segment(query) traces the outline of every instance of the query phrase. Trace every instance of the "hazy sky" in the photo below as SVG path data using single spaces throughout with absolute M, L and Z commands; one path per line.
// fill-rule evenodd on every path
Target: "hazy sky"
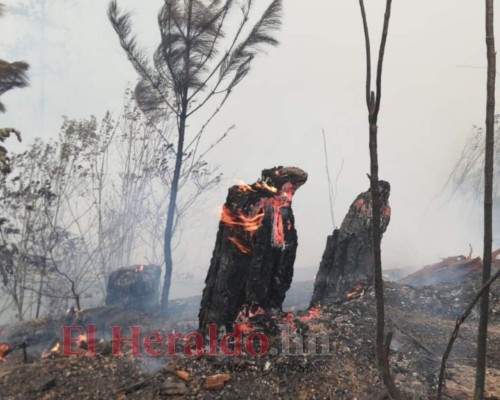
M 281 45 L 256 61 L 250 74 L 236 90 L 206 134 L 206 143 L 212 142 L 233 123 L 238 129 L 209 155 L 208 161 L 220 166 L 226 181 L 211 197 L 205 217 L 184 234 L 192 249 L 181 246 L 177 255 L 178 264 L 184 268 L 208 268 L 218 222 L 217 205 L 224 202 L 228 187 L 240 179 L 253 183 L 262 169 L 278 165 L 299 166 L 309 173 L 309 182 L 297 192 L 293 204 L 299 237 L 296 267 L 319 266 L 327 235 L 332 233 L 321 131 L 327 134 L 331 173 L 336 175 L 343 159 L 344 165 L 339 181 L 334 214 L 339 225 L 354 197 L 370 185 L 365 175 L 369 171 L 367 114 L 364 96 L 365 74 L 364 42 L 358 0 L 284 0 L 284 27 L 280 35 Z M 484 36 L 484 3 L 469 0 L 411 1 L 395 0 L 386 52 L 382 103 L 379 122 L 380 176 L 392 184 L 391 202 L 393 217 L 383 241 L 383 256 L 386 267 L 425 264 L 443 256 L 467 253 L 471 242 L 477 255 L 482 251 L 482 221 L 480 208 L 455 200 L 451 202 L 439 194 L 473 124 L 482 124 L 485 116 L 486 69 L 460 66 L 484 67 L 486 63 Z M 11 91 L 1 98 L 9 110 L 2 117 L 1 126 L 14 126 L 21 129 L 27 142 L 37 136 L 48 138 L 57 135 L 62 115 L 81 118 L 94 114 L 99 117 L 107 110 L 120 111 L 127 82 L 135 82 L 136 75 L 126 58 L 107 19 L 107 0 L 2 0 L 10 8 L 32 4 L 34 12 L 30 15 L 12 13 L 0 21 L 1 57 L 9 60 L 22 59 L 31 63 L 31 86 L 27 89 Z M 156 16 L 162 0 L 120 0 L 118 4 L 134 13 L 135 29 L 142 43 L 151 50 L 157 45 Z M 378 47 L 384 0 L 367 0 L 367 9 L 371 30 L 374 57 Z M 39 17 L 44 2 L 48 25 L 43 30 Z M 258 0 L 259 7 L 268 3 Z

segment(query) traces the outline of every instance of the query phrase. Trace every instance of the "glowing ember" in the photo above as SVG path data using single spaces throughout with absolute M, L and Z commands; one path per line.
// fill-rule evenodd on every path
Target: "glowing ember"
M 273 206 L 274 210 L 273 217 L 274 215 L 273 226 L 273 243 L 275 247 L 281 248 L 285 246 L 285 233 L 283 223 L 283 216 L 281 212 L 281 207 L 289 207 L 291 203 L 296 187 L 290 183 L 286 183 L 282 188 L 282 191 L 269 202 Z M 291 221 L 289 221 L 287 227 L 288 229 L 293 228 Z
M 274 194 L 278 193 L 278 189 L 268 184 L 264 181 L 260 181 L 256 183 L 255 184 L 254 186 L 259 189 L 262 189 Z
M 249 233 L 252 238 L 258 230 L 261 223 L 264 217 L 264 211 L 258 211 L 254 216 L 246 217 L 243 213 L 239 212 L 233 213 L 227 206 L 223 206 L 221 217 L 221 222 L 229 226 L 234 227 L 240 227 L 244 232 Z M 251 249 L 247 245 L 243 244 L 241 240 L 234 236 L 227 238 L 244 254 L 251 254 Z
M 250 309 L 248 313 L 248 318 L 254 318 L 260 315 L 265 315 L 265 311 L 262 307 L 258 307 L 253 311 Z
M 290 206 L 295 191 L 297 187 L 290 183 L 286 183 L 282 186 L 281 191 L 275 187 L 270 185 L 265 181 L 259 181 L 251 186 L 244 184 L 238 185 L 238 190 L 242 192 L 256 192 L 256 189 L 266 191 L 274 196 L 262 198 L 254 207 L 250 216 L 246 216 L 243 212 L 236 211 L 232 211 L 224 204 L 221 215 L 221 222 L 234 228 L 239 227 L 245 232 L 252 234 L 250 239 L 254 237 L 264 219 L 266 206 L 271 206 L 273 209 L 273 246 L 277 248 L 283 248 L 285 245 L 285 229 L 289 230 L 293 229 L 292 221 L 288 221 L 285 227 L 283 223 L 283 216 L 281 212 L 281 208 Z M 251 248 L 247 244 L 243 244 L 242 240 L 233 236 L 228 239 L 243 253 L 247 254 L 251 253 Z
M 388 218 L 392 217 L 391 216 L 391 208 L 389 207 L 385 207 L 384 211 L 383 212 L 383 217 Z
M 243 254 L 249 254 L 251 253 L 251 249 L 250 249 L 241 243 L 237 238 L 233 237 L 228 237 L 228 240 L 232 242 Z
M 144 265 L 142 264 L 137 268 L 136 267 L 135 272 L 138 272 L 139 273 L 144 271 Z
M 87 342 L 87 335 L 88 334 L 84 333 L 80 335 L 79 334 L 78 342 L 80 346 L 86 344 Z
M 60 347 L 61 347 L 59 342 L 57 342 L 50 350 L 49 352 L 43 351 L 41 357 L 43 359 L 48 358 L 51 354 L 56 353 L 60 351 Z
M 246 324 L 240 324 L 239 323 L 238 328 L 241 332 L 241 333 L 245 335 L 250 333 L 258 329 L 257 327 L 251 324 L 250 324 L 244 323 Z
M 319 317 L 321 311 L 319 307 L 313 307 L 308 310 L 308 314 L 301 317 L 299 317 L 299 320 L 303 322 L 306 322 L 314 319 Z
M 247 305 L 244 305 L 242 309 L 238 314 L 236 321 L 238 323 L 244 323 L 249 322 L 250 319 L 258 316 L 265 315 L 265 310 L 261 307 L 255 304 L 251 306 Z
M 297 329 L 294 319 L 295 318 L 293 313 L 285 313 L 282 318 L 283 322 L 284 323 L 288 325 L 290 332 L 295 332 Z
M 353 299 L 361 296 L 364 295 L 365 291 L 364 286 L 358 283 L 355 287 L 353 291 L 346 293 L 347 300 L 348 299 Z
M 243 334 L 249 334 L 257 330 L 264 328 L 269 328 L 271 322 L 288 325 L 290 332 L 295 332 L 297 328 L 294 321 L 295 317 L 293 313 L 286 313 L 280 312 L 276 314 L 270 314 L 265 311 L 265 309 L 257 304 L 250 305 L 245 304 L 239 312 L 235 321 L 239 331 Z
M 0 343 L 0 361 L 5 361 L 5 358 L 10 351 L 10 348 L 8 344 L 6 343 Z
M 238 189 L 242 192 L 256 192 L 250 185 L 243 183 L 242 183 L 238 185 Z
M 232 226 L 238 226 L 242 227 L 244 231 L 249 232 L 255 232 L 257 231 L 264 216 L 264 212 L 261 212 L 256 215 L 252 217 L 246 217 L 242 212 L 238 212 L 234 214 L 224 205 L 221 216 L 221 220 L 224 224 Z

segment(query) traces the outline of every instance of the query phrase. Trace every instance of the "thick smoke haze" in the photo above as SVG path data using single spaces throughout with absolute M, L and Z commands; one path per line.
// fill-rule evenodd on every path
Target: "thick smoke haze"
M 281 45 L 256 61 L 250 74 L 236 90 L 206 133 L 204 146 L 208 146 L 233 124 L 237 127 L 222 143 L 209 153 L 207 161 L 225 174 L 222 185 L 196 206 L 198 210 L 184 221 L 182 241 L 175 255 L 177 271 L 190 271 L 203 278 L 209 265 L 219 218 L 219 206 L 224 202 L 228 187 L 240 180 L 254 182 L 262 169 L 280 165 L 298 166 L 309 173 L 308 183 L 296 193 L 293 205 L 299 237 L 296 267 L 318 267 L 326 239 L 333 229 L 330 216 L 322 134 L 325 129 L 332 177 L 339 174 L 334 210 L 336 225 L 340 224 L 352 200 L 369 186 L 368 125 L 365 101 L 365 49 L 358 1 L 292 0 L 284 3 L 284 26 L 279 36 Z M 423 265 L 449 255 L 468 253 L 470 243 L 476 255 L 482 253 L 482 214 L 480 206 L 450 196 L 442 190 L 474 123 L 480 126 L 484 122 L 486 94 L 486 53 L 483 28 L 483 10 L 476 2 L 456 0 L 425 1 L 395 2 L 387 45 L 379 126 L 380 177 L 391 182 L 392 219 L 382 244 L 385 268 Z M 8 13 L 0 25 L 2 57 L 10 60 L 23 59 L 31 64 L 30 88 L 9 92 L 2 98 L 9 111 L 2 115 L 2 126 L 14 126 L 22 131 L 26 143 L 38 136 L 45 138 L 56 137 L 63 115 L 73 118 L 102 117 L 107 109 L 118 114 L 123 104 L 124 89 L 137 79 L 106 16 L 107 0 L 4 0 Z M 139 40 L 148 49 L 154 49 L 158 41 L 156 14 L 163 1 L 119 0 L 123 8 L 132 11 Z M 367 9 L 371 30 L 373 56 L 378 49 L 384 2 L 370 1 Z M 199 120 L 192 120 L 189 128 L 196 133 Z M 26 144 L 15 145 L 11 140 L 10 149 L 20 151 Z

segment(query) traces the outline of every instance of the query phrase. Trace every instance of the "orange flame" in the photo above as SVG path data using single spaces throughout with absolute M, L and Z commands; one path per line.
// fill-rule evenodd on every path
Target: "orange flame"
M 273 204 L 275 209 L 274 214 L 273 237 L 274 245 L 277 247 L 282 247 L 285 242 L 285 236 L 283 228 L 283 216 L 280 210 L 281 205 L 279 204 Z
M 283 322 L 289 326 L 290 332 L 296 332 L 297 328 L 297 327 L 294 320 L 295 317 L 293 313 L 285 313 L 282 318 Z
M 251 249 L 242 244 L 237 238 L 233 237 L 228 237 L 228 240 L 234 244 L 243 254 L 249 254 L 251 253 Z
M 285 232 L 293 229 L 293 225 L 291 221 L 287 221 L 285 226 L 280 208 L 290 206 L 296 188 L 290 183 L 284 184 L 280 190 L 264 181 L 260 181 L 250 186 L 243 183 L 237 186 L 241 192 L 256 191 L 255 189 L 264 190 L 274 195 L 273 197 L 262 198 L 261 201 L 254 205 L 250 216 L 245 215 L 243 212 L 230 210 L 226 205 L 223 206 L 221 216 L 221 222 L 232 227 L 239 227 L 245 232 L 255 235 L 259 228 L 264 218 L 265 214 L 264 210 L 269 206 L 273 207 L 273 246 L 277 248 L 282 248 L 286 245 Z M 235 237 L 228 238 L 242 253 L 247 254 L 251 253 L 251 248 L 241 242 L 241 240 Z
M 239 191 L 244 192 L 256 192 L 250 185 L 243 183 L 242 183 L 238 185 L 238 187 Z
M 259 213 L 253 217 L 248 217 L 243 214 L 244 213 L 238 212 L 234 215 L 225 204 L 222 210 L 221 218 L 221 222 L 227 225 L 234 226 L 238 226 L 242 227 L 244 231 L 249 232 L 255 232 L 257 231 L 264 216 L 264 212 Z
M 318 317 L 319 317 L 321 310 L 319 307 L 315 307 L 308 310 L 308 314 L 303 316 L 298 319 L 301 321 L 306 322 L 314 319 Z
M 268 184 L 264 181 L 260 181 L 254 184 L 255 187 L 261 189 L 269 191 L 269 192 L 274 194 L 278 193 L 278 189 L 275 187 Z
M 259 306 L 255 307 L 255 306 L 244 305 L 242 309 L 238 314 L 236 321 L 239 323 L 246 323 L 250 321 L 250 319 L 254 318 L 258 316 L 265 315 L 265 309 Z
M 88 343 L 87 342 L 87 334 L 85 333 L 79 335 L 78 342 L 80 345 Z
M 355 287 L 353 291 L 346 293 L 346 297 L 349 299 L 352 299 L 363 295 L 365 291 L 362 285 L 358 283 Z
M 55 353 L 60 351 L 60 344 L 58 341 L 50 350 L 49 352 L 43 351 L 41 357 L 43 359 L 47 358 L 53 353 Z
M 8 344 L 6 343 L 0 343 L 0 361 L 4 361 L 6 357 L 10 350 L 10 348 Z
M 257 192 L 256 188 L 257 189 L 264 190 L 274 194 L 278 193 L 278 189 L 275 187 L 268 184 L 267 182 L 263 181 L 259 181 L 255 183 L 251 186 L 242 181 L 238 181 L 238 190 L 242 192 Z
M 144 271 L 144 265 L 142 264 L 137 268 L 135 268 L 137 269 L 134 271 L 139 273 Z
M 255 311 L 251 311 L 251 309 L 248 314 L 248 318 L 255 318 L 257 316 L 261 315 L 265 315 L 265 310 L 261 307 L 259 306 Z
M 241 333 L 245 335 L 257 330 L 257 329 L 258 328 L 251 324 L 246 324 L 238 324 L 238 328 L 241 332 Z

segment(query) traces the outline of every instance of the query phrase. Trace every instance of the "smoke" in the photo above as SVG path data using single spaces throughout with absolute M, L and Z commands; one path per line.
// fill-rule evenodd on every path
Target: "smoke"
M 293 206 L 299 238 L 296 268 L 318 267 L 328 234 L 332 233 L 321 130 L 325 129 L 330 163 L 334 170 L 344 159 L 344 166 L 338 182 L 334 212 L 339 224 L 356 195 L 368 189 L 368 128 L 364 98 L 365 60 L 363 36 L 358 4 L 320 0 L 316 8 L 302 2 L 286 3 L 284 25 L 280 36 L 281 46 L 260 59 L 251 73 L 232 95 L 207 132 L 205 147 L 216 140 L 231 124 L 236 124 L 236 130 L 207 156 L 211 166 L 219 166 L 225 180 L 212 194 L 196 204 L 192 213 L 183 221 L 182 232 L 175 254 L 175 273 L 183 281 L 197 282 L 205 277 L 213 249 L 219 218 L 218 210 L 235 179 L 253 182 L 262 169 L 278 165 L 298 166 L 309 173 L 309 182 L 294 198 Z M 470 3 L 457 8 L 452 0 L 438 2 L 425 1 L 397 6 L 391 23 L 383 82 L 383 93 L 379 124 L 380 177 L 391 183 L 392 219 L 382 243 L 384 268 L 425 265 L 446 256 L 467 252 L 471 243 L 476 255 L 482 252 L 482 225 L 481 206 L 457 197 L 450 199 L 440 194 L 474 124 L 484 119 L 484 91 L 486 71 L 455 67 L 459 65 L 481 66 L 484 61 L 483 32 L 479 25 L 463 22 L 482 19 L 481 9 Z M 126 81 L 135 82 L 137 77 L 122 52 L 106 16 L 106 3 L 99 0 L 78 0 L 62 12 L 54 7 L 47 10 L 58 23 L 51 27 L 51 37 L 57 37 L 57 43 L 47 42 L 48 64 L 57 63 L 59 74 L 46 73 L 44 103 L 45 137 L 57 135 L 61 115 L 86 118 L 89 114 L 102 115 L 107 109 L 120 110 Z M 9 94 L 8 110 L 3 124 L 19 127 L 28 141 L 38 133 L 41 122 L 40 109 L 41 83 L 35 69 L 31 88 Z M 136 30 L 147 48 L 154 48 L 158 40 L 156 22 L 157 2 L 149 2 L 138 7 L 134 0 L 121 0 L 123 8 L 135 10 Z M 35 66 L 39 50 L 24 39 L 33 33 L 14 16 L 4 18 L 0 31 L 5 39 L 6 58 L 10 58 L 9 47 L 23 40 L 22 57 Z M 376 39 L 382 20 L 381 6 L 368 4 Z M 132 264 L 146 261 L 144 248 L 136 248 L 129 257 Z M 58 49 L 65 40 L 71 43 L 62 55 Z M 163 230 L 164 220 L 160 216 L 157 221 L 159 231 Z M 193 133 L 201 121 L 192 120 Z M 162 250 L 155 244 L 156 258 Z

